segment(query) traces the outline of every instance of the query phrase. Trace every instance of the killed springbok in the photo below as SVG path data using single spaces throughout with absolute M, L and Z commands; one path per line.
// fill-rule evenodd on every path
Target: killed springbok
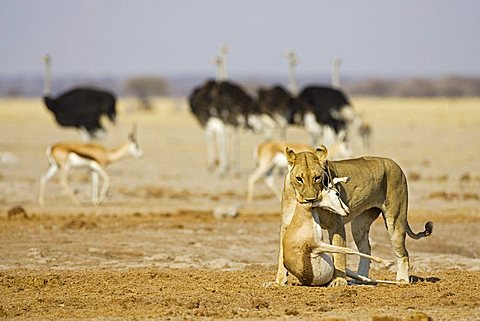
M 323 235 L 320 224 L 319 216 L 316 211 L 311 210 L 311 205 L 297 203 L 292 220 L 282 240 L 283 246 L 283 256 L 286 269 L 295 276 L 303 285 L 324 285 L 329 283 L 333 277 L 334 268 L 332 258 L 326 253 L 342 253 L 364 257 L 382 264 L 388 267 L 393 266 L 393 261 L 387 260 L 359 252 L 347 247 L 341 247 L 328 244 L 323 239 Z M 322 200 L 313 205 L 323 207 L 326 201 L 333 201 L 336 205 L 330 210 L 336 214 L 344 216 L 348 215 L 347 207 L 338 207 L 338 202 L 343 203 L 340 199 L 328 194 L 324 194 Z M 401 283 L 397 281 L 379 280 L 373 279 L 359 275 L 347 268 L 347 275 L 360 283 L 377 283 L 398 284 Z M 271 285 L 267 283 L 266 286 Z
M 63 142 L 57 143 L 48 147 L 46 151 L 47 159 L 50 165 L 46 174 L 41 177 L 40 182 L 40 188 L 38 201 L 42 207 L 45 203 L 45 188 L 46 182 L 56 174 L 60 169 L 61 175 L 61 184 L 74 203 L 78 204 L 79 202 L 74 193 L 70 188 L 68 184 L 69 173 L 72 167 L 86 167 L 90 169 L 92 180 L 92 201 L 94 205 L 99 205 L 106 197 L 109 187 L 110 179 L 104 168 L 108 164 L 118 161 L 128 155 L 138 158 L 143 157 L 143 151 L 138 145 L 136 139 L 136 126 L 128 136 L 128 141 L 118 147 L 111 149 L 99 144 L 93 143 Z M 99 197 L 98 194 L 99 177 L 103 178 L 103 184 Z
M 342 216 L 348 216 L 350 210 L 346 204 L 341 200 L 340 193 L 336 185 L 341 182 L 346 183 L 350 180 L 350 177 L 334 177 L 323 190 L 321 193 L 322 197 L 319 201 L 313 202 L 312 207 L 318 207 L 329 210 L 329 211 Z

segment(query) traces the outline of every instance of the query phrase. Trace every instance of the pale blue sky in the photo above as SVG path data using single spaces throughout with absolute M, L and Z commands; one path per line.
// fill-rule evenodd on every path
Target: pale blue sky
M 437 76 L 451 73 L 480 76 L 480 0 L 427 0 L 375 1 L 345 0 L 340 1 L 232 0 L 96 0 L 0 0 L 0 74 L 40 74 L 44 71 L 39 58 L 49 52 L 53 57 L 54 74 L 82 74 L 99 76 L 147 73 L 156 74 L 214 74 L 214 68 L 210 61 L 224 42 L 233 47 L 228 57 L 229 77 L 287 73 L 287 63 L 282 54 L 289 48 L 295 49 L 300 59 L 299 73 L 329 74 L 332 59 L 336 56 L 343 58 L 342 74 L 356 76 Z

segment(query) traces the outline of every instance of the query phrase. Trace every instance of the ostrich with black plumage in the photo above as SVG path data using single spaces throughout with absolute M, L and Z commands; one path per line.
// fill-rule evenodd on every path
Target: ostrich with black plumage
M 247 125 L 249 116 L 255 111 L 255 100 L 243 90 L 240 85 L 229 81 L 210 80 L 206 81 L 194 89 L 189 97 L 190 109 L 202 127 L 205 128 L 207 147 L 208 167 L 210 170 L 217 171 L 221 176 L 225 175 L 230 168 L 236 169 L 238 157 L 237 153 L 239 145 L 238 137 L 239 137 L 238 129 Z M 229 157 L 229 148 L 231 156 Z
M 217 67 L 216 79 L 210 79 L 205 81 L 197 87 L 193 89 L 189 96 L 190 110 L 203 128 L 205 128 L 207 147 L 208 168 L 223 176 L 231 169 L 236 170 L 239 154 L 238 152 L 240 143 L 238 130 L 242 127 L 249 126 L 249 117 L 256 112 L 257 109 L 255 100 L 238 84 L 227 80 L 226 59 L 226 55 L 229 46 L 223 45 L 220 51 L 220 54 L 214 61 Z
M 53 113 L 58 124 L 63 127 L 73 127 L 79 129 L 84 135 L 85 140 L 90 140 L 93 138 L 98 138 L 104 130 L 104 128 L 101 123 L 101 118 L 104 114 L 113 122 L 115 122 L 116 116 L 116 98 L 112 92 L 101 89 L 85 87 L 75 87 L 61 94 L 56 97 L 52 97 L 51 91 L 52 87 L 51 74 L 51 59 L 49 55 L 45 55 L 43 59 L 45 66 L 45 77 L 43 97 L 44 102 L 47 108 Z

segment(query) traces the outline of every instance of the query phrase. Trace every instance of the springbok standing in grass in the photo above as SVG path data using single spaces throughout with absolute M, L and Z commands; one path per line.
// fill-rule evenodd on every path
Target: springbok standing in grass
M 72 167 L 86 167 L 90 169 L 92 180 L 92 201 L 94 205 L 99 205 L 105 198 L 108 191 L 110 180 L 109 176 L 103 168 L 109 164 L 118 161 L 128 155 L 138 158 L 143 157 L 143 152 L 136 140 L 136 126 L 128 136 L 128 141 L 118 147 L 111 149 L 99 144 L 95 143 L 62 142 L 49 146 L 46 152 L 47 158 L 50 165 L 46 174 L 41 177 L 40 182 L 40 188 L 38 201 L 42 207 L 45 203 L 45 186 L 47 181 L 51 178 L 59 171 L 61 172 L 61 184 L 74 203 L 78 204 L 79 202 L 74 193 L 70 188 L 68 184 L 69 173 Z M 103 178 L 103 184 L 99 197 L 98 193 L 99 177 Z

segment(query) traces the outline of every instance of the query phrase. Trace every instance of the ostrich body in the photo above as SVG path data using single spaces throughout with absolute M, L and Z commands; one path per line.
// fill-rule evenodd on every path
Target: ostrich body
M 43 98 L 46 107 L 53 113 L 58 124 L 64 127 L 75 127 L 85 132 L 89 141 L 92 137 L 97 137 L 98 133 L 104 130 L 100 120 L 102 115 L 106 115 L 113 122 L 115 122 L 116 116 L 116 98 L 112 93 L 107 91 L 93 88 L 82 87 L 74 88 L 63 93 L 54 98 L 51 95 L 51 60 L 48 55 L 43 58 L 46 66 L 45 80 Z
M 329 124 L 334 119 L 344 119 L 340 115 L 346 107 L 350 109 L 351 105 L 345 94 L 341 90 L 329 87 L 315 86 L 311 86 L 303 89 L 298 97 L 305 109 L 304 113 L 309 111 L 314 113 L 320 124 Z M 339 129 L 340 124 L 333 124 L 337 132 Z
M 258 90 L 258 112 L 263 115 L 271 117 L 272 121 L 272 126 L 279 128 L 280 132 L 280 137 L 282 140 L 286 140 L 287 125 L 293 123 L 293 112 L 295 109 L 296 99 L 287 90 L 278 85 L 267 89 L 263 88 Z M 271 137 L 267 135 L 267 139 L 271 139 Z M 273 128 L 271 128 L 272 132 Z
M 303 89 L 297 97 L 298 100 L 296 105 L 295 116 L 299 116 L 303 121 L 305 127 L 310 134 L 312 139 L 312 145 L 316 145 L 321 136 L 323 136 L 323 144 L 329 146 L 343 141 L 345 146 L 344 150 L 348 151 L 344 156 L 351 157 L 351 151 L 346 142 L 346 133 L 348 125 L 353 121 L 354 115 L 353 109 L 347 97 L 341 90 L 330 87 L 322 86 L 311 86 Z
M 218 169 L 219 175 L 224 175 L 228 170 L 228 145 L 232 145 L 230 151 L 235 154 L 234 149 L 238 148 L 239 142 L 229 143 L 229 133 L 230 129 L 236 130 L 241 126 L 247 124 L 249 115 L 255 111 L 255 101 L 238 85 L 228 81 L 222 81 L 208 80 L 194 89 L 189 97 L 191 111 L 199 122 L 201 126 L 205 128 L 207 141 L 208 165 L 210 170 Z M 233 139 L 237 140 L 239 133 L 232 133 Z M 232 157 L 232 161 L 235 161 L 236 157 Z M 235 167 L 234 163 L 231 167 Z

